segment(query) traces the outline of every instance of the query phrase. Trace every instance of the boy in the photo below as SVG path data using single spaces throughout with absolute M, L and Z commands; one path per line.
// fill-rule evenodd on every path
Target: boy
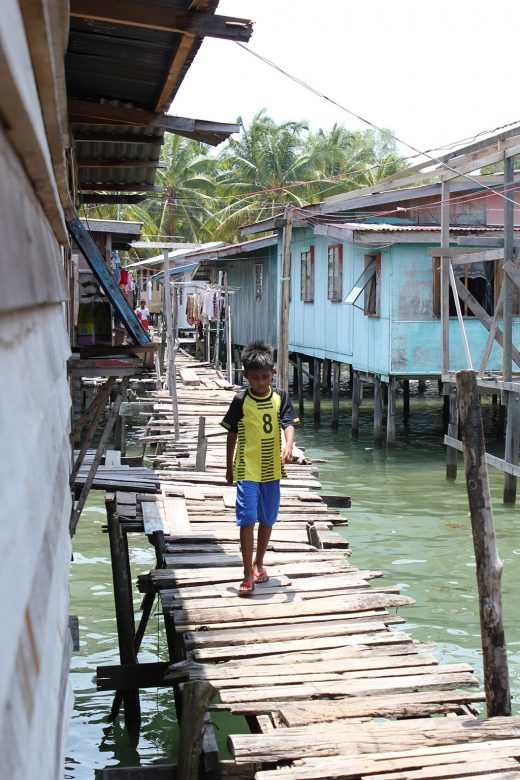
M 140 300 L 140 305 L 135 311 L 136 314 L 139 320 L 141 325 L 145 331 L 148 331 L 150 314 L 148 308 L 146 307 L 146 303 L 144 299 Z
M 239 588 L 239 596 L 248 596 L 252 594 L 256 583 L 268 582 L 269 577 L 264 568 L 263 561 L 273 526 L 276 521 L 280 502 L 280 477 L 285 476 L 282 465 L 291 461 L 294 438 L 294 429 L 299 423 L 287 393 L 281 390 L 272 391 L 271 381 L 275 372 L 272 347 L 260 340 L 245 347 L 242 353 L 243 374 L 249 383 L 249 387 L 235 396 L 221 424 L 228 431 L 226 454 L 226 480 L 229 485 L 237 484 L 236 510 L 236 522 L 240 529 L 240 541 L 244 570 L 244 578 Z M 253 560 L 254 544 L 254 524 L 259 520 L 256 555 Z M 282 449 L 281 436 L 282 427 L 285 435 L 285 444 Z M 233 458 L 238 440 L 238 446 L 233 463 Z

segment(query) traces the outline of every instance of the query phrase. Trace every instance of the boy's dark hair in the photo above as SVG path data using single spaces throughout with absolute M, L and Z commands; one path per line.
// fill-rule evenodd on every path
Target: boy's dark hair
M 265 368 L 274 368 L 274 363 L 273 350 L 272 346 L 260 340 L 258 340 L 247 345 L 243 350 L 241 354 L 241 359 L 243 367 L 246 371 Z

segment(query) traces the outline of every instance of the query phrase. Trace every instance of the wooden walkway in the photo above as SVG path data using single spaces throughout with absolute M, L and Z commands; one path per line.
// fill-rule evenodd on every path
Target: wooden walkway
M 225 438 L 217 427 L 233 394 L 224 386 L 211 383 L 211 371 L 205 366 L 196 385 L 198 367 L 184 365 L 190 386 L 179 385 L 181 441 L 176 443 L 171 433 L 171 402 L 161 393 L 156 398 L 146 439 L 165 448 L 154 457 L 161 495 L 138 495 L 135 517 L 121 520 L 128 530 L 142 528 L 151 537 L 162 537 L 162 566 L 139 578 L 140 591 L 160 593 L 171 663 L 165 677 L 171 683 L 209 681 L 219 694 L 209 711 L 223 710 L 246 717 L 251 734 L 230 734 L 228 742 L 234 761 L 221 763 L 222 776 L 263 780 L 309 780 L 316 778 L 358 778 L 376 775 L 378 780 L 393 780 L 483 776 L 520 779 L 520 718 L 479 719 L 475 705 L 484 699 L 470 665 L 438 663 L 431 645 L 414 642 L 405 631 L 398 609 L 412 605 L 414 601 L 380 579 L 382 572 L 362 570 L 351 564 L 347 540 L 334 529 L 346 523 L 344 517 L 321 499 L 316 471 L 310 464 L 290 466 L 282 487 L 281 510 L 265 560 L 270 579 L 249 598 L 237 598 L 237 586 L 243 575 L 234 513 L 235 489 L 225 484 Z M 194 471 L 199 414 L 206 415 L 207 452 L 206 471 Z

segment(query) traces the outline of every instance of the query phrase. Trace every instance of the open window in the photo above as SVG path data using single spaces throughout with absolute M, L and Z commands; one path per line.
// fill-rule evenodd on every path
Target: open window
M 364 291 L 364 315 L 380 317 L 380 281 L 381 259 L 380 253 L 366 255 L 364 259 L 365 265 L 364 270 L 344 300 L 344 302 L 353 305 Z
M 493 315 L 495 311 L 495 306 L 502 286 L 504 273 L 499 263 L 492 261 L 487 261 L 461 265 L 453 264 L 454 275 L 473 296 L 482 307 L 489 315 Z M 441 317 L 441 276 L 440 271 L 441 261 L 440 257 L 433 257 L 433 316 Z M 515 286 L 513 301 L 513 315 L 520 315 L 520 292 Z M 457 313 L 452 289 L 450 284 L 449 295 L 449 316 L 456 317 Z M 475 316 L 469 307 L 459 298 L 462 315 L 469 318 Z
M 343 281 L 343 244 L 328 245 L 328 300 L 339 303 L 342 299 Z
M 314 246 L 311 246 L 308 252 L 302 252 L 300 256 L 301 266 L 301 300 L 305 302 L 314 302 Z

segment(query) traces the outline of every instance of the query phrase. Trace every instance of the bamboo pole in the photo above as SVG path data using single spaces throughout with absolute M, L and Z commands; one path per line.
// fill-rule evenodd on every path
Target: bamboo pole
M 476 377 L 476 371 L 464 370 L 457 373 L 457 390 L 460 420 L 464 447 L 464 463 L 475 553 L 477 581 L 479 596 L 480 618 L 487 711 L 488 717 L 511 715 L 511 700 L 509 686 L 506 644 L 503 624 L 501 598 L 501 578 L 503 565 L 497 553 L 494 523 L 490 497 L 483 428 Z

